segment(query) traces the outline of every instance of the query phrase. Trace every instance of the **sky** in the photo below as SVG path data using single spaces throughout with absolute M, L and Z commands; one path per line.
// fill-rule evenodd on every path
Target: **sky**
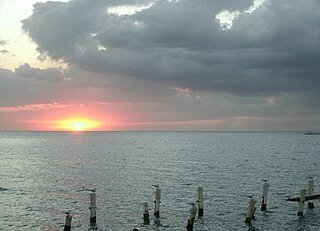
M 75 0 L 69 1 L 1 0 L 0 5 L 0 131 L 88 130 L 115 131 L 319 131 L 320 125 L 320 1 L 316 0 L 155 0 Z

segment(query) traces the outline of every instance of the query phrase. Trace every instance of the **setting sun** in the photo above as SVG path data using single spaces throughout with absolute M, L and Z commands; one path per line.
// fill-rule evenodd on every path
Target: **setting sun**
M 83 118 L 74 118 L 70 119 L 61 121 L 58 121 L 58 126 L 56 126 L 60 129 L 74 131 L 86 131 L 98 128 L 100 127 L 102 123 L 99 121 Z

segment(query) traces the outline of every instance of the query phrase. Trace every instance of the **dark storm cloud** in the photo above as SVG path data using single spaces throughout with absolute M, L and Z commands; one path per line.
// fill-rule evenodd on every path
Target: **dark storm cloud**
M 132 15 L 107 14 L 108 7 L 120 5 L 145 4 L 153 1 L 92 1 L 76 0 L 67 3 L 55 2 L 39 3 L 35 4 L 33 14 L 23 22 L 23 29 L 37 43 L 39 51 L 53 59 L 62 59 L 72 65 L 96 72 L 125 75 L 159 82 L 168 86 L 179 86 L 197 90 L 226 92 L 243 96 L 251 96 L 298 92 L 312 92 L 318 97 L 317 89 L 320 84 L 319 69 L 320 48 L 319 44 L 320 30 L 320 6 L 316 1 L 284 0 L 266 0 L 263 5 L 250 13 L 246 11 L 254 2 L 245 0 L 241 1 L 199 1 L 195 0 L 175 1 L 157 0 L 150 8 L 142 10 Z M 225 10 L 237 11 L 238 15 L 234 20 L 231 29 L 223 31 L 215 18 L 218 13 Z

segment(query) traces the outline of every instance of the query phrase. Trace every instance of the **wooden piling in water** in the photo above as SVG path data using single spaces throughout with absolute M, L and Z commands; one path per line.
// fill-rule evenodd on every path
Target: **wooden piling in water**
M 93 225 L 97 224 L 96 223 L 96 195 L 94 190 L 91 194 L 90 192 L 90 208 L 89 206 L 90 212 L 90 223 Z
M 198 205 L 198 216 L 203 216 L 204 212 L 203 205 L 203 187 L 200 187 L 199 185 L 198 190 L 198 201 L 197 199 Z
M 72 216 L 71 215 L 67 213 L 65 221 L 64 231 L 71 231 Z
M 309 197 L 313 196 L 314 186 L 314 179 L 311 177 L 309 180 L 309 184 L 307 192 L 307 197 Z M 308 201 L 308 208 L 314 208 L 314 202 L 312 201 Z
M 187 225 L 187 231 L 192 231 L 193 229 L 194 224 L 197 211 L 197 209 L 195 205 L 196 204 L 193 204 L 191 209 L 190 210 L 190 214 Z
M 267 182 L 267 180 L 266 180 L 263 185 L 262 200 L 261 207 L 261 211 L 266 211 L 267 206 L 267 202 L 268 192 L 269 184 Z
M 159 186 L 157 185 L 154 186 L 156 187 L 155 194 L 155 202 L 154 200 L 155 205 L 155 209 L 154 214 L 156 217 L 160 217 L 160 206 L 161 200 L 160 202 L 161 196 L 161 190 Z
M 300 194 L 299 202 L 299 206 L 297 214 L 299 216 L 303 216 L 304 205 L 306 193 L 307 190 L 305 189 L 301 189 Z
M 250 200 L 249 200 L 247 213 L 245 221 L 245 223 L 251 223 L 251 221 L 254 217 L 254 214 L 256 209 L 255 205 L 256 201 L 253 198 L 253 196 L 250 196 Z
M 143 216 L 144 224 L 150 224 L 149 213 L 148 207 L 148 203 L 146 202 L 144 202 L 143 205 Z

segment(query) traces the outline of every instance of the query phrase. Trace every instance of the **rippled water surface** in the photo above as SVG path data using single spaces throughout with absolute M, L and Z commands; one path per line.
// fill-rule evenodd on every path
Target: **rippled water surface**
M 308 187 L 308 176 L 315 176 L 315 191 L 320 193 L 320 136 L 306 136 L 302 133 L 214 132 L 90 132 L 86 133 L 42 132 L 1 132 L 0 137 L 0 153 L 1 157 L 0 178 L 0 230 L 63 230 L 66 211 L 73 215 L 72 230 L 89 230 L 89 189 L 96 189 L 98 230 L 129 231 L 136 227 L 142 230 L 159 230 L 164 231 L 185 230 L 189 214 L 190 204 L 197 199 L 197 186 L 204 186 L 204 217 L 196 220 L 194 231 L 218 230 L 320 230 L 320 200 L 315 202 L 315 209 L 305 208 L 303 218 L 296 216 L 298 203 L 285 201 L 288 196 L 298 196 L 300 188 Z M 257 209 L 252 226 L 245 225 L 245 219 L 248 200 L 247 195 L 252 193 L 257 200 Z M 161 188 L 161 215 L 158 221 L 153 221 L 154 191 L 153 184 L 159 184 Z M 268 179 L 270 183 L 267 212 L 260 212 L 260 201 L 263 183 L 262 179 Z M 149 202 L 151 225 L 143 225 L 142 202 Z

